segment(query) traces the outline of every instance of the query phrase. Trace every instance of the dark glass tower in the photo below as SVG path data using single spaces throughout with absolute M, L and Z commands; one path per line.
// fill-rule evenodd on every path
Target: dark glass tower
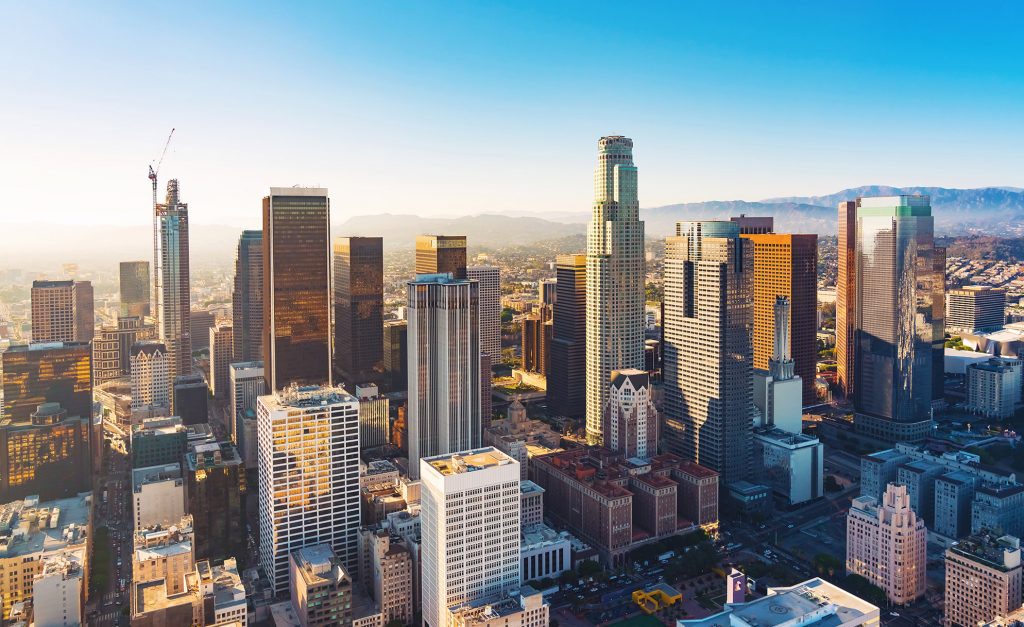
M 407 371 L 407 333 L 408 329 L 407 322 L 403 321 L 388 321 L 383 327 L 383 344 L 384 352 L 383 359 L 384 369 L 389 378 L 389 390 L 394 393 L 408 390 Z
M 186 480 L 186 493 L 187 511 L 193 518 L 196 559 L 220 560 L 245 554 L 246 535 L 244 531 L 242 503 L 246 488 L 245 467 L 235 447 L 229 442 L 193 445 L 184 456 L 184 472 Z
M 467 279 L 466 267 L 467 263 L 466 236 L 428 235 L 419 235 L 416 240 L 416 259 L 415 268 L 416 274 L 438 274 L 451 273 L 455 279 Z
M 150 267 L 148 261 L 128 261 L 120 263 L 120 317 L 143 317 L 150 316 Z
M 234 283 L 232 299 L 233 321 L 233 360 L 237 362 L 257 361 L 263 359 L 263 243 L 262 230 L 245 230 L 240 237 L 236 254 Z
M 351 394 L 357 384 L 379 381 L 383 372 L 383 240 L 379 237 L 342 237 L 334 239 L 335 367 L 341 382 Z
M 13 346 L 2 354 L 3 401 L 4 405 L 3 417 L 18 421 L 27 421 L 39 405 L 48 402 L 58 402 L 67 412 L 69 416 L 91 417 L 92 394 L 91 361 L 91 348 L 88 342 L 53 343 Z
M 328 192 L 325 188 L 271 188 L 270 195 L 263 199 L 263 296 L 264 366 L 269 392 L 281 390 L 293 383 L 301 385 L 321 385 L 331 383 L 330 271 L 329 210 Z
M 90 423 L 88 415 L 69 416 L 59 403 L 43 403 L 35 409 L 28 420 L 11 420 L 7 418 L 0 421 L 0 499 L 6 502 L 36 494 L 43 500 L 66 498 L 92 489 L 90 467 L 89 429 Z
M 556 295 L 553 313 L 552 334 L 547 392 L 549 405 L 554 412 L 577 419 L 585 414 L 586 320 L 586 255 L 561 255 L 557 258 L 556 273 Z

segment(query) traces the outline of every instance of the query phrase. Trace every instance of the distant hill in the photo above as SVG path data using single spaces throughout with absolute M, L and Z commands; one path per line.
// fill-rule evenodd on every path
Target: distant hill
M 680 221 L 726 219 L 743 214 L 754 216 L 770 216 L 774 218 L 776 230 L 786 232 L 831 234 L 836 232 L 836 210 L 808 203 L 786 202 L 708 201 L 707 202 L 675 204 L 660 207 L 641 209 L 641 217 L 645 222 L 645 232 L 648 237 L 664 237 L 675 234 L 675 224 Z
M 447 219 L 439 218 L 429 218 L 413 215 L 382 214 L 378 215 L 356 216 L 333 226 L 334 236 L 382 236 L 386 246 L 399 248 L 412 247 L 418 234 L 446 234 L 467 236 L 470 245 L 492 248 L 513 244 L 527 244 L 574 235 L 585 232 L 585 223 L 569 224 L 554 222 L 537 217 L 520 216 L 516 217 L 488 214 Z

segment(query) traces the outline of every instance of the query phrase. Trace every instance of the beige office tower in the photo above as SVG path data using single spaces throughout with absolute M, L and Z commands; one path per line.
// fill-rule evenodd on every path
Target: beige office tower
M 748 476 L 752 447 L 752 422 L 756 412 L 753 401 L 751 332 L 753 324 L 753 243 L 740 236 L 739 224 L 728 221 L 678 222 L 676 236 L 668 238 L 665 258 L 664 345 L 663 369 L 665 394 L 662 440 L 667 450 L 720 473 L 725 485 Z
M 233 331 L 231 323 L 223 322 L 209 329 L 210 353 L 210 392 L 219 400 L 226 400 L 229 394 L 230 380 L 229 366 L 234 361 L 233 354 Z
M 988 532 L 968 537 L 952 545 L 945 553 L 945 615 L 944 624 L 948 627 L 970 627 L 990 622 L 999 616 L 1005 616 L 1022 605 L 1022 576 L 1020 540 L 1013 536 L 996 537 Z
M 32 283 L 31 294 L 31 338 L 33 342 L 87 342 L 93 339 L 95 319 L 94 306 L 94 290 L 90 281 L 61 280 L 57 281 L 37 280 Z
M 644 223 L 640 221 L 637 187 L 637 169 L 633 163 L 631 139 L 620 136 L 609 136 L 599 139 L 599 159 L 595 172 L 595 199 L 587 236 L 586 285 L 586 427 L 588 442 L 600 442 L 604 407 L 607 399 L 609 378 L 613 370 L 644 368 L 644 339 L 643 322 L 645 299 Z
M 924 594 L 926 587 L 925 572 L 927 557 L 927 531 L 923 520 L 912 510 L 906 486 L 892 483 L 887 486 L 880 505 L 871 495 L 854 499 L 847 521 L 847 572 L 862 576 L 885 592 L 890 602 L 899 605 L 911 603 Z

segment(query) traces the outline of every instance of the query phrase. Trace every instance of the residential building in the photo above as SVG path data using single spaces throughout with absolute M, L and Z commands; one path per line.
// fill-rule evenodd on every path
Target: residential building
M 541 593 L 529 586 L 524 585 L 518 589 L 471 602 L 465 603 L 449 609 L 447 619 L 451 627 L 537 627 L 549 624 L 550 607 Z
M 664 362 L 663 367 L 665 396 L 662 440 L 666 450 L 719 472 L 726 483 L 746 478 L 750 470 L 751 430 L 755 407 L 753 403 L 751 335 L 753 320 L 753 243 L 739 236 L 739 224 L 726 221 L 677 223 L 677 235 L 668 239 L 665 262 Z
M 1003 328 L 1005 322 L 1006 290 L 986 285 L 969 285 L 959 288 L 949 290 L 946 296 L 946 331 L 952 333 L 982 334 L 997 331 Z
M 192 373 L 192 343 L 189 245 L 189 223 L 188 204 L 180 202 L 179 185 L 175 178 L 168 181 L 165 203 L 155 205 L 154 229 L 153 302 L 157 323 L 157 337 L 165 345 L 168 356 L 169 379 Z
M 235 362 L 249 362 L 263 360 L 264 320 L 263 233 L 259 230 L 244 230 L 239 238 L 235 260 L 232 297 L 232 354 Z
M 237 450 L 229 441 L 192 445 L 184 456 L 183 467 L 187 512 L 192 516 L 195 533 L 195 553 L 197 558 L 218 561 L 237 555 L 244 555 L 247 549 L 243 505 L 247 488 L 245 467 Z
M 210 391 L 220 402 L 228 401 L 230 392 L 229 377 L 229 365 L 234 361 L 233 352 L 233 336 L 231 324 L 222 322 L 211 328 L 209 333 L 210 343 Z
M 1004 419 L 1012 417 L 1021 401 L 1022 370 L 1024 372 L 1024 362 L 1017 359 L 1001 359 L 993 358 L 986 362 L 972 363 L 966 366 L 967 410 L 986 418 Z
M 46 342 L 88 342 L 93 339 L 95 323 L 94 292 L 91 282 L 87 281 L 60 280 L 56 281 L 36 280 L 32 282 L 31 295 L 31 309 L 32 339 L 33 343 Z
M 383 372 L 383 239 L 379 237 L 339 237 L 334 240 L 334 345 L 334 365 L 341 382 L 347 390 L 354 390 L 358 384 L 378 381 Z
M 449 624 L 448 609 L 503 594 L 520 587 L 520 474 L 517 462 L 494 448 L 486 447 L 419 459 L 422 487 L 422 613 L 424 626 L 437 627 Z
M 270 188 L 270 194 L 263 199 L 263 329 L 264 335 L 263 358 L 268 392 L 277 392 L 294 383 L 300 385 L 331 385 L 331 288 L 329 279 L 330 267 L 330 216 L 328 192 L 325 188 Z
M 38 627 L 73 627 L 85 624 L 83 610 L 86 588 L 86 552 L 84 548 L 45 556 L 41 561 L 41 570 L 34 576 L 33 587 L 33 626 Z
M 152 284 L 150 278 L 150 265 L 148 261 L 124 261 L 119 263 L 119 283 L 120 317 L 137 317 L 141 319 L 151 316 L 151 308 Z
M 551 342 L 548 349 L 550 365 L 547 382 L 547 400 L 552 412 L 575 418 L 585 416 L 586 389 L 586 337 L 587 259 L 586 255 L 558 255 L 556 262 L 556 295 L 553 306 Z
M 290 597 L 301 627 L 334 626 L 352 625 L 353 614 L 352 607 L 352 579 L 345 567 L 343 561 L 336 556 L 329 543 L 323 543 L 304 546 L 288 554 L 290 577 Z
M 658 453 L 659 416 L 652 398 L 649 374 L 644 371 L 632 369 L 612 371 L 602 430 L 604 446 L 625 456 L 648 459 Z
M 339 388 L 293 386 L 276 394 L 260 397 L 257 402 L 257 422 L 259 489 L 258 503 L 260 532 L 260 564 L 268 576 L 276 595 L 287 587 L 289 553 L 299 544 L 329 543 L 340 558 L 355 575 L 356 535 L 359 525 L 358 400 Z M 295 485 L 304 486 L 297 494 L 292 492 Z
M 171 355 L 163 342 L 155 341 L 137 342 L 131 350 L 132 411 L 148 407 L 158 407 L 171 409 L 172 391 L 171 383 L 174 379 L 172 372 Z
M 644 224 L 639 218 L 639 205 L 637 187 L 637 171 L 632 158 L 633 140 L 620 136 L 607 136 L 598 140 L 599 158 L 595 173 L 595 196 L 591 221 L 588 228 L 586 271 L 586 428 L 588 440 L 592 443 L 601 442 L 601 428 L 610 375 L 613 370 L 643 368 L 644 335 L 641 323 L 645 302 L 645 285 Z
M 418 235 L 416 239 L 415 260 L 415 274 L 451 274 L 454 279 L 467 279 L 467 261 L 466 236 L 434 235 Z
M 479 330 L 478 325 L 478 282 L 455 279 L 446 274 L 421 275 L 407 284 L 408 304 L 408 371 L 418 375 L 409 379 L 409 468 L 412 479 L 419 479 L 419 459 L 478 447 L 482 439 Z
M 872 497 L 859 497 L 854 500 L 847 519 L 847 547 L 846 568 L 848 573 L 858 574 L 883 590 L 892 604 L 905 605 L 915 601 L 926 592 L 927 532 L 924 523 L 911 508 L 905 485 L 890 484 L 883 495 L 881 504 Z
M 177 523 L 186 515 L 185 502 L 185 491 L 181 463 L 177 463 L 132 469 L 131 482 L 133 497 L 133 511 L 134 529 L 139 530 L 155 526 L 169 526 Z
M 407 322 L 403 319 L 384 322 L 383 333 L 384 354 L 383 359 L 384 369 L 387 376 L 388 387 L 390 392 L 402 392 L 408 390 L 407 371 L 408 358 L 407 343 Z
M 355 387 L 355 395 L 359 399 L 360 445 L 360 450 L 382 446 L 388 442 L 390 426 L 390 418 L 389 399 L 379 393 L 378 387 L 374 384 L 362 384 Z
M 478 285 L 480 350 L 491 358 L 492 362 L 499 361 L 501 357 L 501 302 L 500 269 L 495 266 L 473 266 L 466 268 L 466 277 L 470 280 L 476 280 Z
M 1022 576 L 1020 542 L 1018 538 L 1011 536 L 998 537 L 990 533 L 982 533 L 962 540 L 952 545 L 945 553 L 945 611 L 944 624 L 949 627 L 969 627 L 991 621 L 1000 616 L 1005 616 L 1022 605 Z
M 175 414 L 182 418 L 183 425 L 193 425 L 208 422 L 208 400 L 209 392 L 206 380 L 198 373 L 179 377 L 175 380 L 173 389 L 174 407 Z
M 60 403 L 70 416 L 92 417 L 91 351 L 88 342 L 55 342 L 49 343 L 11 346 L 1 355 L 3 388 L 3 417 L 16 421 L 30 420 L 31 415 L 39 405 L 48 402 Z

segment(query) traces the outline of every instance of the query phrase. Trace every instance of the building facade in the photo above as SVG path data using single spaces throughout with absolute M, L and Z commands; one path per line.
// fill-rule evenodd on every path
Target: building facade
M 556 262 L 556 295 L 553 306 L 551 343 L 549 348 L 550 362 L 547 384 L 547 400 L 550 408 L 559 414 L 575 418 L 584 417 L 586 398 L 586 340 L 587 256 L 577 255 L 558 255 Z
M 150 265 L 148 261 L 124 261 L 119 263 L 119 283 L 120 317 L 137 317 L 142 319 L 151 315 L 151 306 L 152 286 L 150 274 Z
M 852 399 L 855 385 L 855 343 L 857 290 L 856 257 L 856 245 L 857 205 L 856 201 L 843 201 L 838 204 L 837 271 L 836 298 L 836 343 L 837 381 L 838 385 L 848 399 Z
M 339 237 L 334 240 L 334 318 L 335 322 L 334 363 L 341 382 L 347 390 L 354 391 L 358 384 L 378 382 L 383 372 L 383 239 L 379 237 Z
M 3 417 L 16 421 L 30 420 L 31 415 L 39 405 L 48 402 L 60 403 L 70 416 L 92 417 L 92 374 L 90 345 L 86 342 L 55 342 L 49 343 L 10 346 L 1 356 L 3 389 Z
M 985 285 L 969 285 L 959 288 L 949 290 L 946 296 L 946 330 L 951 333 L 979 334 L 997 331 L 1003 328 L 1005 322 L 1006 290 Z
M 244 230 L 239 239 L 236 253 L 232 297 L 232 352 L 234 360 L 241 362 L 257 361 L 263 359 L 264 321 L 263 268 L 263 236 L 261 230 Z
M 390 404 L 388 398 L 380 395 L 377 386 L 372 384 L 355 386 L 355 395 L 359 399 L 360 445 L 360 450 L 382 446 L 388 443 L 390 428 Z
M 173 390 L 173 404 L 175 414 L 181 417 L 183 424 L 192 425 L 208 422 L 208 403 L 209 389 L 206 381 L 201 374 L 193 373 L 194 374 L 179 377 L 175 380 Z
M 32 282 L 31 295 L 32 342 L 88 342 L 93 339 L 95 323 L 94 292 L 91 282 L 85 281 L 61 280 L 55 281 L 37 280 Z
M 967 402 L 966 408 L 971 412 L 987 418 L 1003 419 L 1012 417 L 1021 401 L 1022 370 L 1024 370 L 1024 362 L 1017 359 L 991 359 L 986 362 L 968 364 L 966 368 Z
M 27 420 L 0 419 L 0 503 L 35 495 L 45 500 L 67 498 L 92 489 L 90 434 L 91 419 L 87 416 L 71 416 L 58 402 L 41 403 Z
M 402 392 L 408 390 L 407 363 L 408 365 L 407 320 L 392 320 L 384 323 L 383 332 L 383 343 L 384 347 L 383 364 L 389 391 L 394 392 Z
M 290 576 L 290 597 L 301 627 L 323 627 L 353 625 L 352 579 L 341 560 L 336 556 L 329 543 L 301 547 L 288 556 Z
M 466 268 L 466 275 L 469 280 L 476 280 L 479 284 L 478 289 L 480 344 L 481 351 L 489 355 L 492 363 L 501 360 L 501 300 L 500 269 L 495 266 L 474 266 Z
M 266 393 L 263 365 L 261 361 L 232 363 L 229 367 L 229 378 L 231 389 L 231 437 L 249 468 L 255 468 L 257 444 L 255 439 L 256 407 L 257 398 Z M 253 435 L 250 439 L 245 438 L 249 434 Z
M 185 491 L 181 463 L 177 463 L 153 466 L 133 469 L 131 474 L 134 530 L 140 530 L 155 526 L 165 527 L 177 524 L 186 515 L 185 502 Z
M 155 205 L 154 231 L 153 300 L 157 322 L 157 337 L 164 343 L 168 356 L 170 379 L 192 373 L 192 349 L 189 243 L 189 220 L 188 205 L 180 201 L 178 180 L 172 178 L 168 181 L 165 203 Z
M 651 395 L 650 379 L 647 372 L 638 370 L 617 370 L 612 372 L 602 431 L 605 447 L 629 457 L 648 459 L 658 453 L 659 416 Z
M 415 274 L 443 274 L 450 273 L 456 279 L 467 279 L 467 259 L 466 236 L 434 235 L 418 235 L 416 239 L 415 258 Z
M 247 489 L 245 467 L 237 450 L 229 441 L 192 445 L 184 457 L 183 465 L 187 511 L 192 517 L 196 537 L 195 550 L 197 559 L 216 561 L 238 555 L 244 555 L 247 549 L 243 505 Z
M 211 328 L 209 333 L 210 343 L 210 392 L 220 401 L 226 401 L 229 397 L 230 388 L 229 379 L 229 365 L 234 361 L 233 350 L 233 332 L 231 323 L 222 322 Z
M 172 392 L 172 371 L 171 356 L 163 342 L 153 341 L 137 342 L 131 350 L 132 411 L 148 407 L 171 408 Z
M 522 319 L 522 367 L 524 371 L 536 373 L 546 377 L 550 371 L 550 348 L 553 334 L 552 309 L 551 305 L 540 305 Z
M 968 627 L 985 623 L 1010 612 L 1021 606 L 1022 596 L 1022 580 L 1020 540 L 1012 536 L 997 537 L 990 533 L 984 533 L 962 540 L 951 546 L 945 553 L 945 611 L 944 624 L 948 627 Z

